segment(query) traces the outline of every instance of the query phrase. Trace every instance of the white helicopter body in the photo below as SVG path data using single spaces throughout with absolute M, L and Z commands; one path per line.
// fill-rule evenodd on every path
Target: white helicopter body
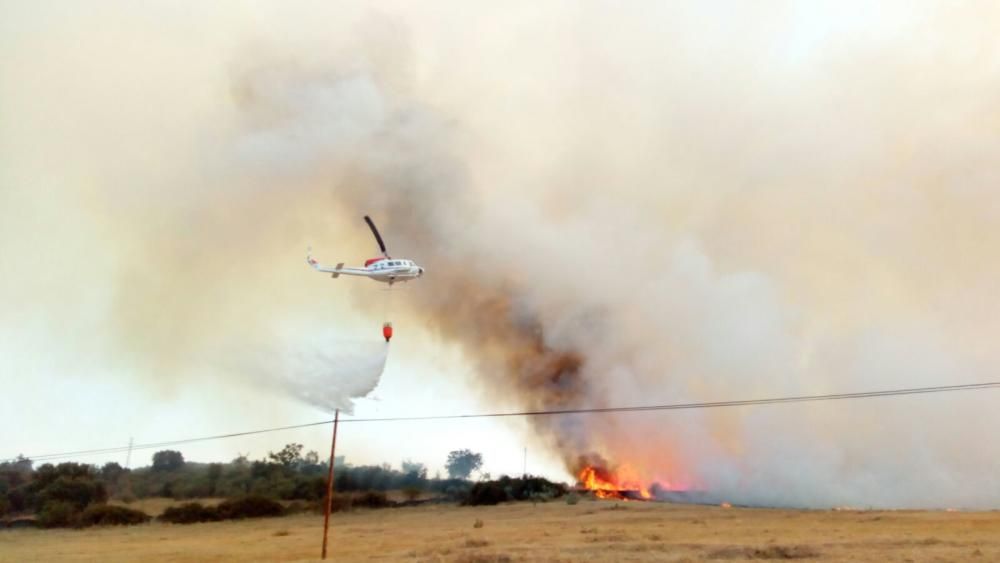
M 337 278 L 341 275 L 358 276 L 365 277 L 391 285 L 398 281 L 407 281 L 421 277 L 424 273 L 424 269 L 411 260 L 401 259 L 394 259 L 389 256 L 380 235 L 370 217 L 365 216 L 366 221 L 371 229 L 382 252 L 382 256 L 366 260 L 363 267 L 345 267 L 344 263 L 339 263 L 334 267 L 322 265 L 309 254 L 306 261 L 317 271 L 331 274 L 332 278 Z

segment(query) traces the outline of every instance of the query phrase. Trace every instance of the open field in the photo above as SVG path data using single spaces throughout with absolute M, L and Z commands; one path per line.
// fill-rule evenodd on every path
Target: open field
M 331 559 L 340 561 L 391 560 L 480 562 L 499 561 L 676 561 L 804 558 L 837 561 L 1000 561 L 1000 512 L 888 511 L 811 511 L 728 508 L 654 503 L 583 501 L 576 505 L 557 502 L 535 505 L 524 503 L 487 507 L 432 506 L 360 511 L 333 515 L 331 527 Z M 131 561 L 316 560 L 319 554 L 323 517 L 309 514 L 280 518 L 187 525 L 150 524 L 136 527 L 78 530 L 0 530 L 0 561 L 73 560 L 98 561 Z

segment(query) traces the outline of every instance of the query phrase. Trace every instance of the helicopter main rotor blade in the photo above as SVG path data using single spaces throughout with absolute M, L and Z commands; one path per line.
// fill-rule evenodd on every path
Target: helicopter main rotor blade
M 388 256 L 387 252 L 386 247 L 375 225 L 370 217 L 366 215 L 364 218 L 371 230 L 381 250 L 384 255 Z

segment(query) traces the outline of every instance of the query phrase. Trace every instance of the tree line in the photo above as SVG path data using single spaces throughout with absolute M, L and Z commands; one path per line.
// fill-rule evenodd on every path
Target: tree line
M 282 501 L 319 501 L 325 497 L 328 463 L 314 451 L 304 452 L 303 444 L 291 443 L 261 459 L 251 460 L 242 455 L 227 463 L 201 463 L 187 461 L 179 450 L 164 450 L 154 453 L 150 466 L 128 469 L 113 461 L 100 466 L 72 462 L 36 465 L 29 459 L 20 457 L 13 461 L 0 463 L 0 518 L 9 519 L 20 516 L 34 517 L 43 525 L 78 522 L 86 510 L 106 505 L 110 498 L 127 502 L 147 497 L 167 497 L 175 499 L 214 498 L 238 499 L 252 496 Z M 335 459 L 335 490 L 344 493 L 401 490 L 409 498 L 415 499 L 425 493 L 460 502 L 472 487 L 471 476 L 482 469 L 482 455 L 466 449 L 451 451 L 445 464 L 447 475 L 430 477 L 424 464 L 404 459 L 397 468 L 388 464 L 356 466 L 346 463 L 342 457 Z

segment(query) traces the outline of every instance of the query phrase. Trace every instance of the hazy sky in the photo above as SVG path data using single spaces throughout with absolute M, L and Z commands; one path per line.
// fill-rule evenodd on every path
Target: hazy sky
M 397 332 L 378 388 L 354 406 L 357 417 L 447 414 L 575 405 L 599 406 L 851 391 L 989 380 L 1000 361 L 993 337 L 1000 327 L 996 170 L 1000 52 L 994 39 L 1000 15 L 991 3 L 607 2 L 490 3 L 336 2 L 1 2 L 0 15 L 0 457 L 152 442 L 324 420 L 330 412 L 295 397 L 304 389 L 342 396 L 366 381 L 347 357 L 379 349 L 381 321 L 392 319 Z M 439 469 L 449 449 L 468 447 L 484 452 L 487 472 L 520 472 L 525 446 L 530 470 L 566 480 L 575 455 L 594 453 L 634 466 L 645 479 L 708 487 L 757 503 L 826 504 L 875 498 L 876 504 L 1000 503 L 998 446 L 983 421 L 1000 423 L 993 394 L 843 405 L 544 421 L 504 420 L 344 425 L 338 444 L 351 463 L 417 460 Z M 303 261 L 307 244 L 325 261 L 357 263 L 375 253 L 362 214 L 374 214 L 393 253 L 428 266 L 427 276 L 389 296 L 371 281 L 318 276 Z M 328 427 L 182 446 L 188 459 L 210 461 L 262 455 L 292 441 L 326 452 Z M 132 465 L 148 463 L 152 450 L 135 453 Z
M 229 149 L 224 139 L 204 141 L 201 137 L 224 136 L 232 99 L 231 73 L 261 48 L 266 56 L 312 55 L 344 46 L 330 31 L 358 29 L 372 14 L 360 3 L 331 6 L 321 2 L 278 5 L 244 3 L 68 3 L 57 5 L 3 2 L 0 20 L 0 226 L 0 305 L 0 374 L 6 387 L 0 398 L 0 455 L 35 454 L 122 445 L 131 437 L 139 443 L 325 420 L 332 416 L 275 389 L 215 373 L 195 358 L 171 365 L 167 373 L 142 373 L 147 364 L 126 362 L 123 357 L 148 352 L 125 347 L 107 318 L 119 284 L 156 284 L 165 300 L 151 304 L 133 322 L 154 327 L 169 322 L 173 287 L 186 296 L 200 293 L 191 280 L 164 276 L 156 248 L 142 248 L 158 219 L 139 202 L 153 192 L 162 205 L 184 208 L 185 189 L 170 183 L 212 173 Z M 377 293 L 374 283 L 361 280 L 335 282 L 310 270 L 304 261 L 306 243 L 326 248 L 328 258 L 359 262 L 374 252 L 360 216 L 349 218 L 357 237 L 346 243 L 307 232 L 266 259 L 244 254 L 220 254 L 209 259 L 227 263 L 233 274 L 204 290 L 226 292 L 228 283 L 246 284 L 257 300 L 242 303 L 249 309 L 270 298 L 276 280 L 252 280 L 263 270 L 281 271 L 275 277 L 296 280 L 294 309 L 307 307 L 323 320 L 325 337 L 334 347 L 380 346 L 383 312 L 351 307 L 347 285 Z M 396 319 L 396 337 L 381 384 L 371 398 L 357 402 L 356 416 L 473 412 L 505 406 L 483 404 L 467 382 L 473 376 L 462 357 L 447 345 L 424 336 L 419 328 Z M 469 447 L 484 452 L 488 472 L 520 472 L 524 447 L 536 446 L 520 422 L 476 422 L 346 426 L 340 430 L 340 452 L 354 463 L 415 459 L 439 469 L 450 449 Z M 243 452 L 257 458 L 294 440 L 321 452 L 328 451 L 329 427 L 183 446 L 186 457 L 197 460 L 228 460 Z M 532 447 L 529 460 L 532 470 L 561 471 L 548 454 Z M 182 238 L 196 236 L 184 224 L 173 224 L 151 237 Z M 141 270 L 133 280 L 120 279 L 121 263 L 132 259 Z M 148 463 L 154 450 L 135 452 L 132 465 Z M 80 458 L 95 462 L 125 459 L 123 455 Z M 218 155 L 198 154 L 206 145 Z M 332 209 L 327 221 L 342 220 Z M 229 205 L 223 196 L 212 205 Z

